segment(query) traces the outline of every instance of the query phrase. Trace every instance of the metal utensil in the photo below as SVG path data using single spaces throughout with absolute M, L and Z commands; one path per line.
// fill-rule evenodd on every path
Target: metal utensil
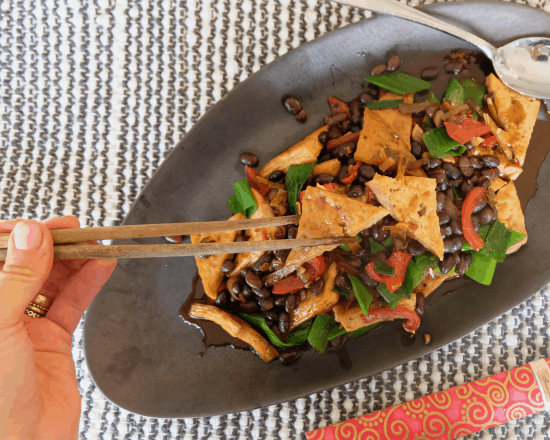
M 483 52 L 493 63 L 496 72 L 502 81 L 509 87 L 520 93 L 542 99 L 550 99 L 550 38 L 533 36 L 519 39 L 498 48 L 478 37 L 462 29 L 444 22 L 409 6 L 393 0 L 332 0 L 338 3 L 371 11 L 391 15 L 428 26 L 470 42 L 480 48 Z

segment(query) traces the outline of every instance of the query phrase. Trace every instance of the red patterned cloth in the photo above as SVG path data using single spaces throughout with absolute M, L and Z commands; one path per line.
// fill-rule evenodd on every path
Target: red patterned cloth
M 357 440 L 415 440 L 428 439 L 433 440 L 454 439 L 545 410 L 543 398 L 532 368 L 528 365 L 494 375 L 487 378 L 468 383 L 370 414 L 362 416 L 305 434 L 309 440 L 330 440 L 334 439 Z

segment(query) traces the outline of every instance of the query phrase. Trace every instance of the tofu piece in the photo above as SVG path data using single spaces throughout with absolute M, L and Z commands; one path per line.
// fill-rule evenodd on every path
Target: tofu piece
M 497 192 L 496 199 L 497 219 L 508 228 L 526 235 L 525 220 L 516 188 L 513 182 L 509 182 Z M 521 246 L 527 242 L 527 235 L 526 237 L 512 246 L 507 251 L 508 254 L 512 253 L 518 250 Z
M 337 273 L 337 264 L 333 262 L 323 274 L 322 277 L 325 283 L 322 293 L 318 296 L 314 296 L 307 292 L 305 297 L 294 310 L 289 313 L 290 323 L 290 331 L 309 319 L 326 311 L 338 302 L 339 294 L 332 291 Z
M 516 157 L 519 161 L 520 165 L 524 164 L 525 159 L 535 122 L 536 122 L 540 106 L 540 101 L 535 98 L 523 95 L 509 88 L 500 81 L 494 74 L 490 74 L 486 80 L 488 91 L 494 93 L 494 102 L 497 112 L 500 124 L 510 136 L 513 149 Z
M 198 272 L 201 278 L 205 292 L 211 299 L 216 299 L 218 294 L 218 288 L 223 278 L 223 274 L 221 268 L 225 260 L 232 257 L 232 254 L 219 254 L 215 255 L 206 256 L 202 259 L 195 256 Z M 239 231 L 227 231 L 225 232 L 198 234 L 192 234 L 190 237 L 192 244 L 200 243 L 204 238 L 209 238 L 218 243 L 225 242 L 233 242 L 238 232 Z M 247 217 L 240 213 L 237 213 L 228 220 L 243 220 Z
M 302 204 L 302 214 L 298 228 L 297 238 L 312 238 L 336 236 L 355 236 L 362 230 L 367 228 L 387 215 L 388 211 L 381 207 L 376 207 L 321 188 L 308 186 L 305 192 Z M 313 258 L 337 247 L 337 245 L 330 246 L 318 246 L 292 250 L 287 258 L 285 266 L 300 266 Z
M 499 178 L 497 178 L 491 182 L 490 189 L 492 189 L 495 193 L 499 191 L 501 188 L 507 184 L 507 182 Z
M 356 151 L 354 155 L 355 160 L 376 165 L 391 155 L 395 156 L 394 159 L 401 155 L 407 158 L 412 162 L 417 159 L 410 153 L 411 147 L 412 115 L 408 114 L 403 114 L 397 109 L 371 110 L 365 107 L 364 112 L 364 122 L 358 142 Z M 409 104 L 413 102 L 413 94 L 408 94 L 400 96 L 388 92 L 380 100 L 384 100 L 403 99 L 405 103 Z
M 467 156 L 480 156 L 490 154 L 496 157 L 500 160 L 500 164 L 498 167 L 500 173 L 500 177 L 505 178 L 503 179 L 513 180 L 517 179 L 523 170 L 522 170 L 521 166 L 515 163 L 508 160 L 504 153 L 495 149 L 490 149 L 480 146 L 474 146 L 473 148 L 467 151 Z
M 295 165 L 314 162 L 317 158 L 323 147 L 322 143 L 317 139 L 320 133 L 328 130 L 328 126 L 323 126 L 311 134 L 271 160 L 261 169 L 260 174 L 262 177 L 266 178 L 273 172 L 280 169 L 286 173 L 291 165 Z
M 189 314 L 196 318 L 206 319 L 214 322 L 219 325 L 232 336 L 240 339 L 251 345 L 258 354 L 267 364 L 278 356 L 278 351 L 249 324 L 240 318 L 224 311 L 214 306 L 203 304 L 195 303 L 191 306 Z
M 266 251 L 256 251 L 258 252 L 239 253 L 236 257 L 234 270 L 228 276 L 237 276 L 244 269 L 252 266 Z M 251 188 L 252 193 L 258 206 L 257 210 L 252 214 L 251 219 L 264 218 L 269 218 L 276 217 L 270 205 L 261 195 L 258 191 L 253 188 Z M 279 227 L 270 227 L 268 228 L 258 228 L 245 230 L 245 234 L 248 238 L 249 241 L 259 241 L 263 240 L 263 232 L 266 231 L 270 239 L 275 239 L 275 235 Z
M 409 233 L 418 241 L 437 256 L 442 261 L 444 253 L 443 240 L 440 233 L 439 220 L 437 213 L 436 188 L 436 180 L 429 178 L 405 176 L 401 179 L 396 179 L 376 174 L 373 180 L 366 184 L 372 190 L 379 203 L 386 208 L 395 219 L 400 222 L 407 222 L 412 225 L 416 225 L 418 229 L 409 229 Z
M 458 277 L 458 274 L 455 273 L 449 274 L 434 273 L 434 278 L 425 277 L 417 287 L 412 292 L 417 294 L 422 293 L 426 297 L 441 285 L 446 280 Z
M 349 309 L 345 310 L 346 304 L 345 302 L 340 302 L 335 305 L 333 309 L 335 320 L 341 323 L 345 330 L 349 332 L 374 324 L 374 322 L 366 324 L 361 317 L 363 313 L 358 303 L 354 303 Z M 400 300 L 397 307 L 405 307 L 413 312 L 416 304 L 416 294 L 412 292 L 410 300 L 405 298 Z M 383 303 L 379 302 L 370 306 L 369 312 L 385 306 Z M 395 319 L 384 319 L 377 322 L 392 321 Z
M 341 164 L 339 160 L 335 158 L 321 163 L 314 166 L 314 168 L 312 172 L 312 176 L 315 176 L 319 174 L 324 173 L 331 175 L 335 177 L 337 176 L 341 166 Z

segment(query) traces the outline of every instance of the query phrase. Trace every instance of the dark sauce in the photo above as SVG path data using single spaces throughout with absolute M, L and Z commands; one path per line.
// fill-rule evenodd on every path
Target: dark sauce
M 476 53 L 476 62 L 467 65 L 460 73 L 455 75 L 446 73 L 444 69 L 446 52 L 427 58 L 424 52 L 408 52 L 403 58 L 402 71 L 418 77 L 425 68 L 434 67 L 439 68 L 439 75 L 436 79 L 431 81 L 432 85 L 430 89 L 441 100 L 451 77 L 459 80 L 467 78 L 473 78 L 480 82 L 484 83 L 487 76 L 494 71 L 491 63 L 482 53 Z M 534 197 L 538 188 L 537 179 L 539 170 L 550 150 L 550 114 L 543 100 L 540 107 L 546 116 L 544 120 L 538 119 L 534 128 L 522 173 L 515 183 L 523 212 L 525 210 L 530 199 Z M 205 347 L 230 345 L 235 348 L 246 350 L 251 350 L 250 346 L 239 339 L 232 337 L 218 325 L 212 322 L 190 317 L 189 312 L 192 303 L 196 302 L 210 304 L 197 272 L 194 278 L 192 292 L 180 310 L 180 314 L 184 320 L 200 329 L 204 336 Z M 428 297 L 427 310 L 429 314 L 429 303 L 444 295 L 450 294 L 462 286 L 467 280 L 461 277 L 446 281 Z M 340 367 L 345 370 L 351 369 L 352 365 L 346 345 L 349 339 L 346 337 L 338 349 L 329 348 L 327 354 L 338 355 Z M 401 326 L 395 330 L 400 337 L 401 343 L 405 348 L 414 345 L 417 337 L 404 330 Z M 301 352 L 309 349 L 309 342 L 298 348 Z M 428 94 L 418 96 L 418 101 L 424 101 Z M 298 359 L 290 364 L 294 366 Z M 335 67 L 331 65 L 331 73 Z

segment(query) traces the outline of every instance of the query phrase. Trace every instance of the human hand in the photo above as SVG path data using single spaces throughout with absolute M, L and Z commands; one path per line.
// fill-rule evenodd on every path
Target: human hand
M 79 220 L 72 216 L 48 219 L 44 223 L 22 220 L 0 222 L 0 233 L 11 232 L 5 265 L 0 264 L 0 351 L 0 439 L 74 440 L 78 437 L 81 397 L 78 390 L 74 363 L 71 351 L 71 337 L 86 309 L 116 267 L 116 260 L 53 260 L 53 241 L 49 229 L 80 228 Z M 44 318 L 32 318 L 25 314 L 26 307 L 38 293 L 54 301 Z

